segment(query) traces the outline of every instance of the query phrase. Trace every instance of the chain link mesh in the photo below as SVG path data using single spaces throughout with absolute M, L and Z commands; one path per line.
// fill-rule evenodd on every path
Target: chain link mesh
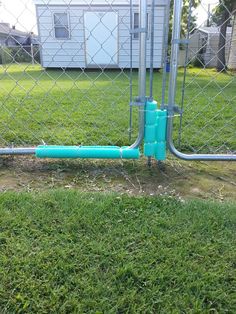
M 132 144 L 137 136 L 138 122 L 138 108 L 130 105 L 138 94 L 139 42 L 139 0 L 21 0 L 17 2 L 2 0 L 0 8 L 1 12 L 0 33 L 0 79 L 2 84 L 1 95 L 1 105 L 0 146 L 33 146 L 41 143 L 71 145 L 75 144 L 98 145 L 127 145 Z M 162 36 L 167 2 L 156 3 L 155 8 L 154 20 L 152 22 L 151 13 L 152 1 L 148 1 L 147 30 L 148 45 L 147 52 L 147 68 L 150 64 L 150 35 L 151 23 L 154 23 L 155 38 L 154 47 L 154 68 L 162 67 L 163 49 L 163 40 Z
M 130 65 L 138 69 L 138 32 L 130 35 L 130 31 L 137 21 L 138 7 L 136 1 L 123 0 L 122 5 L 116 1 L 106 0 L 102 1 L 94 0 L 81 1 L 57 0 L 19 0 L 15 6 L 11 0 L 1 2 L 1 20 L 0 24 L 1 42 L 1 60 L 0 78 L 2 82 L 0 140 L 1 146 L 34 145 L 44 142 L 50 144 L 75 144 L 128 145 L 135 139 L 137 132 L 137 108 L 134 113 L 133 137 L 129 137 L 130 129 L 129 121 L 130 109 Z M 179 149 L 186 152 L 205 153 L 234 153 L 236 149 L 235 122 L 235 91 L 236 86 L 235 75 L 235 7 L 223 1 L 207 5 L 207 1 L 201 1 L 196 9 L 191 9 L 189 27 L 185 33 L 189 42 L 187 46 L 181 45 L 179 64 L 184 67 L 180 70 L 180 79 L 177 94 L 177 102 L 182 104 L 184 112 L 175 122 L 175 140 Z M 154 17 L 155 31 L 164 24 L 164 13 L 159 9 Z M 156 67 L 162 67 L 162 48 L 159 53 L 155 50 L 153 59 L 159 59 L 156 63 Z M 133 71 L 132 92 L 137 96 L 137 72 Z M 156 45 L 163 46 L 163 31 L 159 38 L 155 38 Z M 199 15 L 209 18 L 200 24 Z M 185 81 L 182 86 L 181 74 Z M 130 48 L 132 35 L 132 52 Z M 160 96 L 155 92 L 158 101 Z M 197 22 L 193 20 L 198 15 Z M 149 15 L 149 29 L 151 28 Z M 133 15 L 130 20 L 132 8 Z
M 190 12 L 188 20 L 188 29 L 185 33 L 185 37 L 188 41 L 188 45 L 180 45 L 179 65 L 183 67 L 179 69 L 179 78 L 177 96 L 177 103 L 181 105 L 183 112 L 179 119 L 175 117 L 175 144 L 178 149 L 184 152 L 191 153 L 232 154 L 236 154 L 236 98 L 235 94 L 236 86 L 236 8 L 234 1 L 201 1 L 196 9 L 190 7 Z M 197 19 L 193 18 L 197 15 Z
M 0 79 L 1 83 L 0 102 L 0 147 L 6 147 L 45 144 L 126 145 L 131 144 L 137 136 L 138 122 L 138 108 L 133 106 L 133 120 L 130 126 L 130 117 L 132 96 L 138 96 L 138 33 L 129 34 L 134 27 L 134 13 L 138 13 L 137 1 L 124 1 L 126 6 L 117 5 L 117 1 L 104 0 L 103 5 L 97 0 L 78 1 L 74 0 L 28 0 L 12 1 L 2 0 L 0 8 Z M 197 8 L 191 10 L 191 17 L 198 15 L 195 25 L 191 21 L 189 31 L 184 34 L 189 40 L 188 46 L 181 44 L 176 102 L 183 108 L 183 114 L 175 118 L 174 144 L 182 151 L 189 153 L 236 153 L 235 118 L 236 103 L 235 40 L 236 33 L 235 8 L 229 9 L 226 2 L 215 2 L 209 8 L 205 1 L 201 1 Z M 2 190 L 9 189 L 11 175 L 14 179 L 14 190 L 23 184 L 28 189 L 40 188 L 32 177 L 33 168 L 43 188 L 52 179 L 52 186 L 82 187 L 84 181 L 89 180 L 88 189 L 96 189 L 101 185 L 101 190 L 111 189 L 131 193 L 176 194 L 171 192 L 178 186 L 176 195 L 193 195 L 230 195 L 235 188 L 235 168 L 233 163 L 184 163 L 169 156 L 165 169 L 160 171 L 155 166 L 150 173 L 142 159 L 137 165 L 107 162 L 103 165 L 94 161 L 92 165 L 86 162 L 75 163 L 39 161 L 23 157 L 15 159 L 3 159 Z M 168 71 L 163 58 L 164 50 L 168 51 L 168 44 L 164 48 L 165 35 L 169 25 L 169 12 L 168 1 L 160 1 L 160 7 L 155 9 L 154 20 L 154 68 L 162 68 Z M 161 82 L 161 73 L 155 72 L 153 94 L 158 103 L 167 103 L 167 99 L 161 99 L 161 90 L 168 78 Z M 219 49 L 220 28 L 227 24 L 225 44 Z M 225 46 L 226 67 L 216 70 L 218 61 Z M 224 9 L 229 13 L 224 23 L 220 21 L 221 15 L 217 15 L 217 8 Z M 92 14 L 93 25 L 86 25 L 84 11 Z M 106 17 L 118 19 L 114 27 L 107 26 Z M 119 41 L 115 51 L 107 48 L 118 37 Z M 148 9 L 149 30 L 151 28 L 151 0 Z M 88 50 L 86 44 L 91 38 L 94 49 Z M 205 193 L 205 182 L 214 192 Z M 218 185 L 223 189 L 227 187 L 226 192 L 218 194 Z M 149 35 L 147 53 L 148 59 L 150 55 L 150 37 Z M 77 182 L 82 173 L 81 186 Z M 130 77 L 130 65 L 134 68 Z M 83 7 L 78 6 L 78 2 L 83 2 Z M 205 23 L 208 15 L 209 26 Z M 103 30 L 102 38 L 98 29 Z M 13 166 L 14 174 L 9 172 Z M 109 176 L 113 170 L 114 178 Z
M 0 143 L 1 147 L 10 146 L 22 146 L 37 145 L 41 143 L 54 144 L 121 145 L 127 145 L 133 142 L 137 134 L 137 109 L 133 110 L 133 125 L 129 126 L 130 102 L 130 70 L 131 60 L 134 68 L 138 69 L 138 34 L 130 34 L 133 21 L 130 15 L 131 1 L 105 1 L 90 0 L 86 1 L 52 0 L 33 1 L 29 0 L 21 0 L 16 2 L 3 0 L 0 7 L 1 11 L 0 33 L 1 45 L 1 58 L 0 79 L 2 84 L 1 93 L 1 106 Z M 132 92 L 137 96 L 137 71 L 132 72 Z M 133 9 L 136 15 L 138 11 L 137 2 L 134 1 Z M 133 51 L 129 50 L 132 35 Z M 132 126 L 132 138 L 130 136 Z

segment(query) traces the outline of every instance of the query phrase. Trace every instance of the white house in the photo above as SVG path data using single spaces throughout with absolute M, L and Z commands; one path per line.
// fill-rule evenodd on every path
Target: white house
M 9 23 L 1 22 L 0 23 L 0 46 L 14 47 L 17 46 L 26 46 L 31 44 L 31 43 L 35 45 L 38 44 L 37 40 L 37 36 L 29 32 L 25 32 L 18 30 L 13 26 L 11 27 Z
M 131 64 L 130 61 L 130 23 L 132 18 L 132 28 L 136 29 L 139 28 L 139 17 L 138 0 L 133 0 L 133 4 L 132 17 L 130 13 L 130 0 L 34 0 L 36 7 L 39 39 L 41 46 L 41 62 L 43 67 L 52 68 L 62 67 L 69 68 L 95 68 L 99 67 L 114 68 L 129 68 Z M 154 14 L 154 68 L 159 68 L 162 66 L 163 44 L 163 37 L 166 13 L 169 4 L 169 0 L 156 0 Z M 132 66 L 138 69 L 139 51 L 139 33 L 132 33 Z M 151 0 L 149 0 L 147 19 L 147 26 L 148 32 L 147 36 L 148 56 L 150 52 Z M 147 57 L 147 68 L 149 65 L 149 57 Z
M 219 40 L 220 30 L 219 32 L 219 27 L 199 27 L 194 33 L 190 35 L 189 48 L 189 59 L 192 60 L 195 58 L 200 58 L 206 67 L 215 67 L 217 64 L 217 56 Z M 232 27 L 227 27 L 226 40 L 225 50 L 226 62 L 228 63 L 229 56 L 229 52 L 231 43 Z

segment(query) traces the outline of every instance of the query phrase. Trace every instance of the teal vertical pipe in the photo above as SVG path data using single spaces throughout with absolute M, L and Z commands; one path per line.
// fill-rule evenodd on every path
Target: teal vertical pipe
M 151 157 L 155 155 L 155 151 L 156 133 L 156 120 L 157 102 L 155 101 L 148 101 L 146 102 L 145 113 L 145 124 L 144 143 L 144 155 L 148 157 Z
M 157 118 L 156 137 L 155 157 L 158 160 L 165 160 L 166 158 L 166 137 L 167 117 L 167 111 L 165 110 L 157 110 Z
M 166 141 L 166 135 L 167 117 L 167 111 L 165 110 L 158 110 L 157 113 L 157 125 L 158 127 L 156 129 L 156 138 L 157 142 L 164 141 Z

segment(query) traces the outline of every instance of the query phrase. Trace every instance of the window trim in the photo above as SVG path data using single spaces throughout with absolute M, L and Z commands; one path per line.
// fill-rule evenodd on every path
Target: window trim
M 147 12 L 147 40 L 151 39 L 150 38 L 150 14 L 151 13 Z M 139 12 L 137 11 L 135 12 L 133 12 L 132 23 L 132 29 L 135 30 L 134 25 L 134 18 L 135 14 L 138 14 L 138 18 L 139 16 Z M 138 34 L 140 33 L 133 33 L 132 39 L 135 40 L 139 40 L 139 36 L 135 37 L 136 34 L 140 35 Z
M 71 35 L 70 20 L 70 16 L 68 11 L 56 11 L 52 12 L 53 29 L 53 36 L 55 40 L 62 41 L 70 40 L 71 39 Z M 57 26 L 55 24 L 55 14 L 66 14 L 67 18 L 68 32 L 68 37 L 64 38 L 66 37 L 56 37 L 56 28 Z

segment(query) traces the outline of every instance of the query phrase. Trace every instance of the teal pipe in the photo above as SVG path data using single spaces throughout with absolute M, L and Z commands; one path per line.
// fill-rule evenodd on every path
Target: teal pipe
M 157 118 L 156 137 L 156 145 L 155 158 L 158 160 L 165 160 L 166 158 L 166 135 L 167 117 L 167 111 L 165 110 L 157 110 Z
M 152 143 L 154 144 L 156 137 L 155 135 L 156 127 L 155 125 L 145 125 L 145 143 Z
M 148 101 L 146 102 L 145 111 L 145 126 L 144 145 L 144 155 L 148 157 L 151 157 L 155 155 L 155 150 L 156 134 L 155 129 L 156 131 L 156 121 L 157 117 L 156 116 L 157 106 L 157 102 L 155 101 Z
M 45 145 L 41 145 L 36 148 L 35 154 L 37 158 L 81 158 L 114 159 L 138 159 L 140 156 L 140 152 L 138 148 L 132 149 L 126 146 L 122 147 L 114 146 L 59 146 L 55 145 L 49 146 Z
M 160 160 L 161 161 L 166 160 L 166 142 L 159 142 L 157 143 L 156 144 L 156 151 L 155 156 L 156 160 Z
M 167 116 L 167 111 L 165 110 L 157 110 L 157 121 L 156 136 L 156 140 L 157 142 L 166 141 L 166 134 Z

